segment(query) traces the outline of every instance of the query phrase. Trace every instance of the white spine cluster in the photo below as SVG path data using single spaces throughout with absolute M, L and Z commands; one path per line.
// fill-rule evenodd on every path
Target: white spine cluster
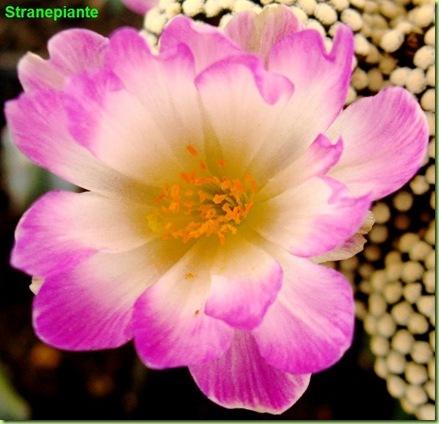
M 370 277 L 359 285 L 360 290 L 368 294 L 368 305 L 362 312 L 366 331 L 371 337 L 370 347 L 376 358 L 374 369 L 377 374 L 386 380 L 389 393 L 400 401 L 407 413 L 415 414 L 418 419 L 434 419 L 435 385 L 434 357 L 435 351 L 435 296 L 434 273 L 434 222 L 432 222 L 421 237 L 418 233 L 407 232 L 400 237 L 395 249 L 386 255 L 383 269 L 375 270 Z M 391 217 L 390 210 L 385 203 L 378 203 L 373 209 L 377 222 L 386 223 Z M 346 269 L 342 262 L 341 270 L 346 273 Z M 402 260 L 405 255 L 408 260 Z

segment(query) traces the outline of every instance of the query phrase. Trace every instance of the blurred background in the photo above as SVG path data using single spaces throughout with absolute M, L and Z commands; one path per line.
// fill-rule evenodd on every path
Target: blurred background
M 155 43 L 165 23 L 180 12 L 199 20 L 223 26 L 233 14 L 243 10 L 258 10 L 273 0 L 162 0 L 144 17 L 131 12 L 117 0 L 50 0 L 50 6 L 88 6 L 100 8 L 99 20 L 7 20 L 0 16 L 0 100 L 1 104 L 0 187 L 0 419 L 312 419 L 435 419 L 435 413 L 435 106 L 435 4 L 433 0 L 283 0 L 279 2 L 289 6 L 306 27 L 314 28 L 323 34 L 329 49 L 336 24 L 343 22 L 354 30 L 356 59 L 347 104 L 362 96 L 372 95 L 388 85 L 403 86 L 417 97 L 429 121 L 430 139 L 428 153 L 417 176 L 397 193 L 374 205 L 375 224 L 369 234 L 365 250 L 355 257 L 330 266 L 340 269 L 353 284 L 356 292 L 357 318 L 354 344 L 343 359 L 329 370 L 313 376 L 309 389 L 294 407 L 279 417 L 239 410 L 226 410 L 215 405 L 200 393 L 186 369 L 162 371 L 147 370 L 138 360 L 131 343 L 120 349 L 97 352 L 77 353 L 59 351 L 42 343 L 35 337 L 31 322 L 32 293 L 29 289 L 30 277 L 8 266 L 15 225 L 23 212 L 39 195 L 55 187 L 75 189 L 29 163 L 14 147 L 7 132 L 3 111 L 4 102 L 17 96 L 21 90 L 16 71 L 17 60 L 29 50 L 45 57 L 47 40 L 60 30 L 72 27 L 86 27 L 107 36 L 119 26 L 128 25 L 141 29 L 151 44 Z M 13 4 L 27 7 L 49 6 L 48 0 L 17 1 Z

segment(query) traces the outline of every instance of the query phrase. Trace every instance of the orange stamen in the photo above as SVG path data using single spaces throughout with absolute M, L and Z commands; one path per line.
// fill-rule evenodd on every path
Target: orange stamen
M 198 151 L 195 146 L 191 145 L 193 144 L 188 144 L 186 147 L 187 151 L 193 156 L 197 156 L 198 155 Z
M 181 172 L 179 182 L 169 185 L 165 185 L 155 200 L 157 207 L 147 218 L 151 229 L 161 235 L 162 239 L 177 239 L 185 243 L 206 236 L 215 236 L 221 244 L 225 242 L 227 235 L 233 235 L 237 233 L 240 224 L 250 212 L 253 206 L 253 197 L 257 190 L 255 180 L 248 174 L 242 179 L 211 175 L 205 161 L 199 161 L 199 171 Z M 189 143 L 185 148 L 193 157 L 198 155 L 197 149 Z M 222 167 L 226 165 L 224 160 L 218 160 L 218 165 Z

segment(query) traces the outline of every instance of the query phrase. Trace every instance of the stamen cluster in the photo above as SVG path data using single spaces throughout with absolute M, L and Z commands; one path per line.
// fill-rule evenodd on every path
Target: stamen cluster
M 161 234 L 162 239 L 178 239 L 185 243 L 203 236 L 216 236 L 222 245 L 225 241 L 227 234 L 236 234 L 238 226 L 249 213 L 253 206 L 253 197 L 256 190 L 255 180 L 249 175 L 245 175 L 242 179 L 223 176 L 212 175 L 204 161 L 199 161 L 199 170 L 180 173 L 180 181 L 173 184 L 168 184 L 163 187 L 160 193 L 155 199 L 156 209 L 148 217 L 149 226 L 153 231 Z M 188 145 L 187 150 L 194 157 L 198 156 L 198 152 L 194 146 Z M 217 162 L 220 168 L 225 168 L 225 161 L 221 160 Z

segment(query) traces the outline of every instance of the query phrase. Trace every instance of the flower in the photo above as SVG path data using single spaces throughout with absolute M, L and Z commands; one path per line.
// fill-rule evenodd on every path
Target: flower
M 153 368 L 187 366 L 199 387 L 210 399 L 226 407 L 280 413 L 294 404 L 307 388 L 311 374 L 335 364 L 352 343 L 354 311 L 352 289 L 341 273 L 315 263 L 354 254 L 365 244 L 360 234 L 372 201 L 399 189 L 417 170 L 426 150 L 427 130 L 424 116 L 414 98 L 401 88 L 390 88 L 373 97 L 362 99 L 342 111 L 350 79 L 353 42 L 351 31 L 340 25 L 331 52 L 327 53 L 317 30 L 303 30 L 287 7 L 266 8 L 261 14 L 245 13 L 233 17 L 224 32 L 181 16 L 172 20 L 161 35 L 159 55 L 152 54 L 142 36 L 130 29 L 120 29 L 109 40 L 84 30 L 69 30 L 56 35 L 49 43 L 50 60 L 44 61 L 31 53 L 23 58 L 18 68 L 25 93 L 6 105 L 7 118 L 16 144 L 31 160 L 85 189 L 87 193 L 50 192 L 37 201 L 23 217 L 17 229 L 11 263 L 35 277 L 33 287 L 37 292 L 33 309 L 34 328 L 42 341 L 71 351 L 117 347 L 132 339 L 143 362 Z

